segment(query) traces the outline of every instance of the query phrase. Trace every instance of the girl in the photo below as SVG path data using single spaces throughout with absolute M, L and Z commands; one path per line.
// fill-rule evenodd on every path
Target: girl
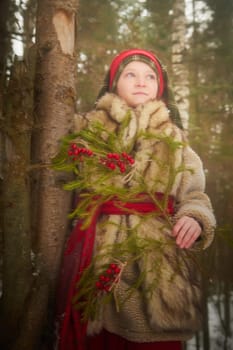
M 188 144 L 183 131 L 178 110 L 174 102 L 165 70 L 155 55 L 151 52 L 139 49 L 131 49 L 122 52 L 114 58 L 97 100 L 95 109 L 86 115 L 76 117 L 77 134 L 75 141 L 69 145 L 69 154 L 72 158 L 79 180 L 80 198 L 77 211 L 80 217 L 67 244 L 58 301 L 60 320 L 58 345 L 60 350 L 98 350 L 117 349 L 121 350 L 181 349 L 183 342 L 191 338 L 201 325 L 201 312 L 202 308 L 200 276 L 197 263 L 201 251 L 209 246 L 213 239 L 215 221 L 209 199 L 205 193 L 205 179 L 201 160 Z

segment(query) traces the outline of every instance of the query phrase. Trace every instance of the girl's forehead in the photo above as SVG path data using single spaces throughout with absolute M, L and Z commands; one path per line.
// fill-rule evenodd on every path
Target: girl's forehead
M 123 70 L 130 69 L 135 69 L 146 70 L 153 71 L 153 69 L 147 64 L 141 61 L 133 61 L 131 62 L 130 62 L 125 66 Z

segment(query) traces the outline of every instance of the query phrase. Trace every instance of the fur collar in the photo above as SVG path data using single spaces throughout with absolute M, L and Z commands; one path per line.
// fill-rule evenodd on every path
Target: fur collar
M 162 124 L 171 121 L 169 117 L 169 112 L 166 106 L 163 101 L 150 101 L 144 104 L 139 105 L 135 108 L 132 108 L 127 105 L 125 101 L 115 94 L 111 93 L 107 93 L 97 102 L 96 109 L 99 110 L 103 110 L 107 112 L 114 121 L 121 123 L 125 117 L 126 113 L 130 111 L 132 116 L 136 117 L 139 129 L 144 130 L 150 125 L 153 129 L 158 128 Z

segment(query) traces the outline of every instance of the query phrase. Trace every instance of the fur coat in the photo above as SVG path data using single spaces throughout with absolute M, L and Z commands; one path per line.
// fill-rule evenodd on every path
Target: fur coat
M 123 139 L 126 146 L 131 144 L 131 152 L 135 160 L 137 171 L 136 175 L 126 184 L 118 177 L 119 186 L 127 186 L 129 190 L 136 188 L 138 183 L 142 178 L 149 192 L 164 192 L 169 190 L 169 194 L 175 196 L 175 213 L 172 218 L 173 224 L 181 217 L 185 215 L 195 218 L 203 228 L 201 237 L 189 251 L 180 248 L 176 245 L 169 229 L 164 223 L 162 218 L 157 216 L 150 216 L 142 221 L 138 215 L 106 215 L 102 217 L 97 225 L 95 245 L 95 251 L 100 251 L 104 249 L 105 244 L 113 244 L 125 240 L 129 234 L 130 230 L 136 228 L 140 237 L 154 239 L 165 243 L 163 248 L 149 252 L 134 263 L 125 268 L 116 289 L 117 296 L 119 300 L 123 299 L 129 289 L 135 282 L 139 273 L 145 273 L 143 284 L 135 289 L 129 298 L 118 311 L 114 300 L 103 306 L 97 318 L 88 323 L 88 334 L 94 334 L 100 332 L 102 328 L 135 342 L 149 342 L 165 340 L 187 340 L 200 328 L 202 316 L 202 305 L 200 272 L 198 266 L 198 260 L 203 249 L 207 248 L 213 240 L 215 221 L 210 201 L 205 192 L 205 178 L 202 163 L 198 156 L 187 143 L 182 130 L 172 123 L 169 117 L 169 112 L 162 101 L 152 101 L 132 109 L 127 106 L 124 101 L 114 94 L 107 93 L 97 102 L 96 109 L 82 117 L 77 116 L 76 121 L 77 128 L 84 127 L 91 121 L 96 120 L 100 121 L 111 131 L 118 133 L 119 127 L 127 112 L 130 112 L 130 120 L 124 132 Z M 168 144 L 163 140 L 171 140 L 176 145 L 181 145 L 174 148 L 172 154 L 168 149 Z M 170 166 L 177 171 L 173 181 L 169 183 Z M 154 136 L 147 138 L 143 137 L 143 131 Z M 151 281 L 157 281 L 156 285 L 151 289 Z

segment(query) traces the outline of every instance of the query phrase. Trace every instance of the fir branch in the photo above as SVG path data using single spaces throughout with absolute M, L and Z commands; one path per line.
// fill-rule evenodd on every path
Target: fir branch
M 92 123 L 88 128 L 84 129 L 78 133 L 66 136 L 61 142 L 60 149 L 56 157 L 52 161 L 52 168 L 58 171 L 66 171 L 74 173 L 75 179 L 63 185 L 65 190 L 79 190 L 79 199 L 76 207 L 69 216 L 71 218 L 78 217 L 82 225 L 82 229 L 88 228 L 93 218 L 103 203 L 113 200 L 115 205 L 124 211 L 124 203 L 141 201 L 137 194 L 145 194 L 147 200 L 155 204 L 159 211 L 142 215 L 135 210 L 127 210 L 127 214 L 136 215 L 139 221 L 133 228 L 123 227 L 127 237 L 123 241 L 108 245 L 101 246 L 93 258 L 91 263 L 83 272 L 77 285 L 77 293 L 72 302 L 81 312 L 83 320 L 94 319 L 102 307 L 113 299 L 119 311 L 137 289 L 149 296 L 159 284 L 162 273 L 162 254 L 168 249 L 176 244 L 174 239 L 164 238 L 163 234 L 160 239 L 139 236 L 141 226 L 150 218 L 163 217 L 163 223 L 160 228 L 161 233 L 172 227 L 172 219 L 167 210 L 174 183 L 178 175 L 186 171 L 193 171 L 182 166 L 175 167 L 175 161 L 176 153 L 179 148 L 185 147 L 185 143 L 176 141 L 170 136 L 141 131 L 126 145 L 124 141 L 125 133 L 130 122 L 131 115 L 129 111 L 121 123 L 116 133 L 108 130 L 99 122 Z M 146 161 L 155 165 L 160 169 L 159 176 L 153 178 L 149 187 L 142 170 L 140 174 L 140 164 L 133 162 L 132 153 L 136 139 L 153 141 L 153 144 L 163 143 L 166 150 L 167 158 L 162 160 L 151 151 L 146 153 Z M 126 268 L 135 264 L 139 265 L 141 261 L 149 262 L 151 267 L 148 272 L 143 269 L 139 271 L 138 277 L 125 293 L 124 298 L 120 298 L 117 291 Z M 100 276 L 105 276 L 106 271 L 111 263 L 117 264 L 120 269 L 119 274 L 111 275 L 112 281 L 106 281 L 106 290 L 97 288 L 97 286 L 103 287 L 100 282 Z M 182 273 L 182 267 L 187 264 L 182 255 L 178 269 L 175 273 Z M 163 194 L 161 198 L 155 193 L 163 187 Z M 153 276 L 145 288 L 145 282 L 148 278 L 148 274 Z M 120 168 L 118 160 L 123 163 L 124 167 Z M 170 276 L 171 282 L 174 276 Z
M 128 289 L 123 299 L 119 299 L 117 292 L 117 287 L 126 266 L 134 263 L 147 256 L 151 252 L 155 250 L 162 250 L 166 248 L 167 243 L 153 239 L 140 237 L 137 233 L 137 230 L 134 229 L 128 237 L 122 242 L 114 244 L 114 249 L 112 245 L 106 246 L 102 253 L 101 252 L 96 255 L 87 269 L 85 269 L 77 286 L 77 293 L 73 301 L 77 308 L 82 311 L 83 320 L 86 321 L 91 318 L 92 319 L 96 314 L 98 307 L 108 302 L 113 297 L 115 301 L 118 312 L 122 307 L 132 295 L 136 289 L 138 290 L 144 283 L 146 276 L 146 271 L 141 271 L 136 281 Z M 108 261 L 116 262 L 121 268 L 121 272 L 108 291 L 98 291 L 95 287 L 95 285 L 98 280 L 98 276 L 104 273 L 109 264 L 110 263 L 105 263 L 97 269 L 98 261 Z M 151 289 L 158 283 L 156 273 L 155 275 L 155 279 L 151 281 L 150 289 Z M 123 261 L 118 257 L 123 257 L 125 256 L 129 257 L 127 261 Z M 174 242 L 169 244 L 175 244 Z

